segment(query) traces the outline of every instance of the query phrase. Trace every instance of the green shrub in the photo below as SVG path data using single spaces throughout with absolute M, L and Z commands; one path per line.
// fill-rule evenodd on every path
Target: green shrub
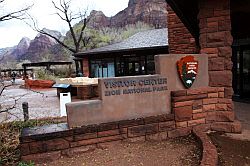
M 64 66 L 65 67 L 54 67 L 49 70 L 41 69 L 35 71 L 36 79 L 46 80 L 50 80 L 54 81 L 58 78 L 66 78 L 70 76 L 73 72 L 72 68 L 70 71 L 69 68 Z
M 36 74 L 36 79 L 46 80 L 50 80 L 55 81 L 56 80 L 56 76 L 55 76 L 49 71 L 44 69 L 40 69 L 35 72 Z
M 30 120 L 25 122 L 21 121 L 16 121 L 8 123 L 0 124 L 0 166 L 5 165 L 31 166 L 35 164 L 31 163 L 27 163 L 19 162 L 20 158 L 19 141 L 19 137 L 22 129 L 28 127 L 43 126 L 41 125 L 53 124 L 62 122 L 62 120 L 60 119 L 47 119 L 45 120 Z
M 66 78 L 70 76 L 73 72 L 72 68 L 71 71 L 68 67 L 64 66 L 63 67 L 61 66 L 57 67 L 56 67 L 52 69 L 52 71 L 55 77 L 56 76 L 58 78 Z

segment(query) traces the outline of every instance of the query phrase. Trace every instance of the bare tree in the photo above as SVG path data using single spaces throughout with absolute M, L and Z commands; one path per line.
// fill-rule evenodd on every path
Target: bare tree
M 47 96 L 42 92 L 37 91 L 30 89 L 24 93 L 18 94 L 14 95 L 16 96 L 8 95 L 10 94 L 3 92 L 8 90 L 8 88 L 14 88 L 15 85 L 7 81 L 1 81 L 0 79 L 0 124 L 1 123 L 7 120 L 11 117 L 13 117 L 18 120 L 19 120 L 22 118 L 23 114 L 21 105 L 21 101 L 23 100 L 25 96 L 27 96 L 32 93 L 34 93 L 39 94 L 42 98 L 46 98 L 49 96 Z M 1 118 L 2 115 L 8 115 L 9 117 L 5 119 L 6 118 Z M 18 85 L 17 83 L 16 85 Z
M 3 91 L 8 87 L 12 85 L 8 84 L 5 84 L 3 80 L 0 80 L 0 96 L 1 98 Z M 0 113 L 7 112 L 15 107 L 15 106 L 10 107 L 6 108 L 2 108 L 1 102 L 0 104 Z
M 0 14 L 0 22 L 5 21 L 7 21 L 13 19 L 17 19 L 22 20 L 26 18 L 26 14 L 29 9 L 32 9 L 30 8 L 34 5 L 29 5 L 31 6 L 28 6 L 19 10 L 11 12 L 4 14 Z M 0 4 L 1 4 L 6 0 L 0 0 Z
M 67 23 L 69 30 L 71 36 L 73 40 L 73 46 L 67 45 L 56 36 L 54 36 L 46 31 L 39 28 L 38 27 L 36 21 L 31 16 L 31 18 L 33 21 L 33 26 L 31 26 L 34 30 L 40 33 L 48 36 L 54 39 L 54 40 L 65 48 L 73 53 L 76 53 L 80 51 L 81 43 L 84 38 L 84 33 L 83 33 L 87 25 L 88 20 L 86 17 L 86 9 L 84 12 L 74 13 L 70 10 L 71 1 L 64 0 L 60 0 L 59 4 L 58 4 L 53 1 L 52 2 L 53 5 L 57 12 L 55 14 L 59 16 L 61 20 L 65 21 Z M 81 25 L 80 32 L 77 32 L 73 27 L 73 22 L 78 19 L 82 20 L 81 21 Z

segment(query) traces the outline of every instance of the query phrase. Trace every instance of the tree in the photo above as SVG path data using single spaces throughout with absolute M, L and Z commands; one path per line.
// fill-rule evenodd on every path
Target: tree
M 7 21 L 14 19 L 22 20 L 28 18 L 26 17 L 27 15 L 27 11 L 31 9 L 33 5 L 29 5 L 31 6 L 28 6 L 19 10 L 5 13 L 0 13 L 0 22 Z M 4 60 L 5 55 L 4 54 L 1 58 L 0 56 L 0 62 Z M 5 1 L 6 0 L 0 0 L 0 5 L 2 5 Z
M 119 42 L 120 42 L 139 32 L 143 31 L 148 30 L 154 29 L 154 27 L 142 22 L 138 22 L 134 24 L 129 24 L 124 27 L 119 28 L 109 27 L 101 27 L 97 29 L 92 28 L 88 26 L 86 28 L 84 31 L 83 40 L 82 39 L 83 44 L 81 46 L 81 51 L 83 51 L 96 48 L 101 47 Z M 73 40 L 71 36 L 66 35 L 64 42 L 68 45 L 72 44 Z M 79 31 L 81 24 L 79 23 L 74 26 L 75 31 Z
M 11 12 L 4 13 L 0 13 L 0 22 L 7 21 L 14 19 L 18 19 L 21 20 L 26 19 L 27 14 L 26 16 L 28 10 L 32 8 L 31 7 L 34 5 L 29 5 L 31 6 L 28 6 L 19 10 Z M 6 85 L 2 79 L 2 77 L 0 77 L 0 96 L 1 96 L 4 90 L 9 86 L 11 85 Z M 5 110 L 2 109 L 0 104 L 0 114 L 1 112 L 5 112 L 12 108 L 9 108 Z M 6 1 L 4 0 L 0 0 L 0 5 L 4 3 Z M 4 58 L 4 57 L 3 55 L 0 59 L 1 62 Z
M 0 22 L 5 21 L 7 21 L 13 19 L 17 19 L 22 20 L 26 18 L 27 10 L 28 12 L 29 8 L 30 10 L 33 5 L 29 5 L 31 6 L 28 6 L 19 10 L 11 12 L 10 12 L 3 14 L 5 13 L 0 14 Z M 0 0 L 0 4 L 1 4 L 6 0 Z
M 61 40 L 57 37 L 51 34 L 46 31 L 39 28 L 38 27 L 36 23 L 32 17 L 31 18 L 33 21 L 33 29 L 40 33 L 48 36 L 52 38 L 58 43 L 65 48 L 73 53 L 76 53 L 80 51 L 81 44 L 84 39 L 83 37 L 85 28 L 86 28 L 88 20 L 86 17 L 86 9 L 83 13 L 81 12 L 77 13 L 73 13 L 70 8 L 71 2 L 70 0 L 68 1 L 64 0 L 60 0 L 58 4 L 53 1 L 52 2 L 53 5 L 57 12 L 56 11 L 56 15 L 58 15 L 60 19 L 67 23 L 67 24 L 69 28 L 70 36 L 72 37 L 73 41 L 73 46 L 67 44 L 63 41 Z M 73 22 L 78 19 L 82 20 L 81 21 L 81 26 L 79 31 L 74 30 L 73 26 Z
M 12 85 L 8 84 L 7 85 L 3 82 L 0 82 L 0 96 L 1 98 L 3 91 L 8 87 Z M 1 102 L 0 104 L 0 113 L 7 112 L 10 110 L 15 108 L 16 104 L 13 104 L 15 105 L 6 108 L 2 108 Z M 16 103 L 16 101 L 14 102 Z

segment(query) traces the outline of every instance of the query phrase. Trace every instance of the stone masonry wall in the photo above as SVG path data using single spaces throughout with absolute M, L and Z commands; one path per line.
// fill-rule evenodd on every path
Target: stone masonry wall
M 209 130 L 231 132 L 236 133 L 241 132 L 241 124 L 237 121 L 234 120 L 235 116 L 232 108 L 231 99 L 225 99 L 224 96 L 225 91 L 224 88 L 203 88 L 188 90 L 171 91 L 172 105 L 173 109 L 171 114 L 162 115 L 142 118 L 131 120 L 126 120 L 108 123 L 84 126 L 77 128 L 69 129 L 67 124 L 62 124 L 39 127 L 32 129 L 27 129 L 23 130 L 20 141 L 21 160 L 28 161 L 32 160 L 36 163 L 55 160 L 63 156 L 71 156 L 101 147 L 101 148 L 122 141 L 135 142 L 149 140 L 159 141 L 186 135 L 190 134 L 192 130 L 202 128 L 202 130 Z
M 231 33 L 231 29 L 230 6 L 230 0 L 223 0 L 219 1 L 215 0 L 199 0 L 199 7 L 200 11 L 198 17 L 200 24 L 199 23 L 200 31 L 200 39 L 201 53 L 205 53 L 209 54 L 209 79 L 210 77 L 209 85 L 213 87 L 225 87 L 225 98 L 232 98 L 233 91 L 232 88 L 232 62 L 231 58 L 232 54 L 232 50 L 231 47 L 233 39 Z
M 169 53 L 172 54 L 186 54 L 190 53 L 195 54 L 193 53 L 198 53 L 198 50 L 196 46 L 195 40 L 192 36 L 191 34 L 175 13 L 168 4 L 167 6 L 168 14 L 168 30 L 169 46 Z
M 233 91 L 232 86 L 232 62 L 231 58 L 232 54 L 232 50 L 231 47 L 233 39 L 231 33 L 230 3 L 230 0 L 223 0 L 219 1 L 215 0 L 199 0 L 199 12 L 198 16 L 199 21 L 200 35 L 199 42 L 200 40 L 200 53 L 205 53 L 209 55 L 209 86 L 216 87 L 225 87 L 225 98 L 232 98 Z M 169 11 L 168 19 L 169 43 L 170 53 L 181 53 L 185 54 L 190 53 L 196 53 L 194 39 L 185 27 L 178 17 L 168 5 L 168 13 Z
M 206 87 L 204 88 L 195 89 L 189 90 L 183 90 L 175 91 L 171 93 L 172 97 L 172 105 L 174 116 L 175 114 L 176 127 L 190 127 L 203 124 L 209 125 L 211 128 L 211 130 L 219 131 L 232 132 L 239 132 L 239 129 L 237 129 L 237 126 L 233 126 L 227 125 L 235 121 L 235 115 L 233 109 L 232 99 L 228 99 L 224 98 L 225 90 L 224 88 Z

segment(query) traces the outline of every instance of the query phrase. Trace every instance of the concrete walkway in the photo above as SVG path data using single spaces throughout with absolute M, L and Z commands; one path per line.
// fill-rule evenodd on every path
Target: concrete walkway
M 1 109 L 10 108 L 14 108 L 7 112 L 9 113 L 0 113 L 0 123 L 4 122 L 8 122 L 16 120 L 23 120 L 23 116 L 22 105 L 23 102 L 28 102 L 29 104 L 29 113 L 30 119 L 35 119 L 53 117 L 59 117 L 60 115 L 59 104 L 59 99 L 56 94 L 56 89 L 49 89 L 35 90 L 33 91 L 28 89 L 20 88 L 20 86 L 24 84 L 23 80 L 19 79 L 11 86 L 6 88 L 3 93 L 0 97 L 0 104 L 3 108 Z M 11 84 L 10 82 L 6 82 L 7 84 Z
M 241 122 L 242 126 L 242 134 L 227 134 L 228 136 L 233 138 L 236 139 L 245 140 L 249 140 L 250 142 L 250 104 L 248 103 L 234 102 L 235 109 L 235 113 L 238 120 Z

